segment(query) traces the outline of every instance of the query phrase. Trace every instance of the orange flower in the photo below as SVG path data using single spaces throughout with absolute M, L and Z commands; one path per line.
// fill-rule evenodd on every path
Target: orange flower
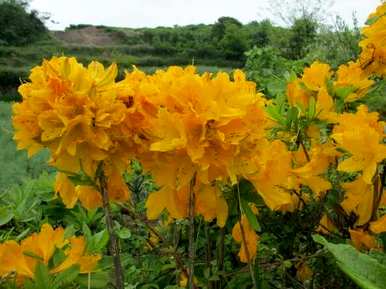
M 370 249 L 378 248 L 379 246 L 377 242 L 375 237 L 366 232 L 361 229 L 357 229 L 355 230 L 351 229 L 349 230 L 351 238 L 353 244 L 358 250 L 365 249 L 369 250 Z
M 241 222 L 236 223 L 232 230 L 232 236 L 236 242 L 241 243 L 241 247 L 239 253 L 240 261 L 246 263 L 252 261 L 256 256 L 257 249 L 259 237 L 255 232 L 251 226 L 246 216 L 242 214 Z

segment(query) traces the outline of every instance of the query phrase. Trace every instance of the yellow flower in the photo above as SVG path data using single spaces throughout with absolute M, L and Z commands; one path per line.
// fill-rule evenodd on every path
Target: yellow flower
M 374 83 L 374 81 L 369 79 L 367 74 L 362 70 L 359 63 L 355 62 L 349 62 L 348 64 L 344 64 L 340 66 L 337 72 L 337 79 L 334 83 L 334 88 L 352 88 L 353 92 L 348 95 L 344 100 L 346 102 L 350 102 L 358 100 L 360 98 L 365 96 L 369 89 Z
M 359 250 L 364 249 L 368 249 L 366 250 L 372 249 L 379 248 L 379 246 L 375 237 L 376 236 L 371 235 L 367 232 L 363 231 L 363 229 L 355 229 L 357 230 L 350 229 L 349 231 L 353 245 Z
M 375 18 L 373 17 L 378 17 L 385 16 L 386 12 L 386 3 L 382 3 L 384 4 L 379 5 L 376 10 L 375 12 L 371 13 L 368 17 L 368 19 Z
M 327 234 L 333 233 L 333 232 L 337 231 L 337 229 L 335 225 L 331 219 L 325 214 L 323 214 L 321 219 L 320 220 L 319 225 L 316 231 L 320 233 Z
M 334 122 L 336 118 L 337 114 L 335 111 L 335 104 L 333 99 L 329 94 L 326 87 L 322 87 L 319 91 L 317 95 L 316 105 L 316 109 L 317 117 L 322 120 L 325 120 L 330 122 Z
M 363 180 L 368 184 L 372 184 L 372 179 L 376 171 L 377 164 L 386 158 L 386 146 L 381 143 L 383 139 L 383 126 L 382 122 L 377 122 L 378 115 L 373 113 L 368 113 L 366 106 L 360 106 L 356 114 L 344 114 L 338 117 L 339 125 L 335 127 L 332 135 L 333 139 L 337 142 L 338 146 L 348 151 L 351 155 L 350 157 L 340 162 L 338 166 L 338 170 L 350 172 L 362 171 Z
M 127 129 L 127 121 L 132 120 L 131 114 L 135 114 L 122 99 L 127 91 L 123 89 L 114 82 L 119 70 L 115 64 L 106 69 L 99 62 L 92 62 L 86 67 L 77 62 L 75 58 L 61 57 L 54 57 L 50 60 L 45 60 L 42 65 L 31 69 L 30 81 L 21 85 L 19 91 L 23 98 L 22 103 L 14 105 L 14 111 L 13 122 L 15 130 L 15 138 L 19 149 L 27 149 L 30 155 L 45 147 L 49 148 L 51 155 L 50 164 L 65 173 L 58 174 L 56 185 L 56 190 L 62 198 L 67 207 L 73 207 L 78 199 L 89 208 L 94 208 L 100 205 L 100 198 L 95 190 L 73 186 L 64 174 L 76 174 L 82 170 L 93 179 L 99 162 L 104 161 L 117 168 L 121 174 L 126 170 L 133 147 L 135 132 Z M 129 194 L 120 192 L 119 201 L 127 200 Z M 121 157 L 117 162 L 117 155 Z
M 331 184 L 325 179 L 321 175 L 325 173 L 330 165 L 335 161 L 335 157 L 337 154 L 335 150 L 332 146 L 328 144 L 322 145 L 315 145 L 311 150 L 310 154 L 311 160 L 302 166 L 298 168 L 292 170 L 296 179 L 296 190 L 301 185 L 305 185 L 310 187 L 317 197 L 321 197 L 323 192 L 327 191 L 331 188 Z
M 65 173 L 57 173 L 56 177 L 55 188 L 55 192 L 57 192 L 68 209 L 69 208 L 73 208 L 75 205 L 78 199 L 78 197 L 75 190 L 75 186 L 70 180 Z
M 302 282 L 304 282 L 311 279 L 314 273 L 312 269 L 310 268 L 306 262 L 299 262 L 296 266 L 297 271 L 296 272 L 296 278 Z
M 385 232 L 386 232 L 386 215 L 383 216 L 377 220 L 370 223 L 370 229 L 373 233 L 378 234 Z
M 360 54 L 359 60 L 361 67 L 369 74 L 376 74 L 382 76 L 386 75 L 386 50 L 385 46 L 386 42 L 386 16 L 384 12 L 385 11 L 386 3 L 380 5 L 377 9 L 375 13 L 371 14 L 369 18 L 372 20 L 370 25 L 363 28 L 362 33 L 364 39 L 358 44 L 362 49 L 361 56 Z
M 34 270 L 27 261 L 23 252 L 23 248 L 19 244 L 14 241 L 8 241 L 0 245 L 0 277 L 4 277 L 12 273 L 16 272 L 20 276 L 32 278 L 34 274 Z
M 267 141 L 261 143 L 262 148 L 255 160 L 258 164 L 257 169 L 258 171 L 246 176 L 252 183 L 265 202 L 267 206 L 273 210 L 288 211 L 293 211 L 295 208 L 294 199 L 289 190 L 289 181 L 291 170 L 291 154 L 287 149 L 285 144 L 280 141 L 275 141 L 271 143 Z
M 304 84 L 309 90 L 314 91 L 318 91 L 322 88 L 327 86 L 327 81 L 331 76 L 332 75 L 331 68 L 328 64 L 321 63 L 317 61 L 316 60 L 311 66 L 304 69 L 304 73 L 302 79 L 301 79 Z
M 63 228 L 58 228 L 54 230 L 49 224 L 43 224 L 39 233 L 32 234 L 31 236 L 21 242 L 21 245 L 25 253 L 26 252 L 32 253 L 36 256 L 41 257 L 43 262 L 47 264 L 52 257 L 54 253 L 56 248 L 60 248 L 64 246 L 65 242 L 64 237 L 64 232 Z M 28 258 L 28 261 L 32 261 L 33 264 L 35 264 L 37 260 L 32 258 Z
M 90 273 L 94 271 L 97 264 L 101 257 L 100 255 L 87 255 L 89 256 L 84 256 L 80 257 L 77 263 L 80 265 L 80 273 Z
M 288 101 L 291 106 L 299 105 L 301 108 L 305 109 L 308 107 L 310 98 L 311 96 L 309 92 L 304 88 L 302 87 L 302 83 L 300 79 L 296 79 L 288 84 L 286 93 L 288 98 Z
M 241 243 L 241 247 L 239 253 L 239 257 L 241 262 L 247 263 L 253 260 L 256 256 L 257 249 L 259 240 L 260 239 L 249 223 L 248 218 L 243 214 L 240 221 L 236 223 L 232 230 L 232 235 L 234 239 L 237 243 Z
M 143 145 L 137 156 L 147 170 L 151 171 L 157 183 L 161 187 L 159 191 L 150 194 L 146 204 L 148 217 L 155 219 L 165 208 L 171 217 L 176 218 L 186 217 L 189 197 L 189 187 L 192 176 L 196 175 L 195 193 L 198 207 L 196 212 L 203 215 L 207 221 L 217 217 L 218 224 L 224 226 L 227 214 L 226 202 L 210 184 L 221 181 L 235 184 L 242 174 L 241 163 L 242 155 L 247 155 L 253 148 L 259 139 L 263 139 L 268 122 L 264 110 L 265 102 L 260 94 L 256 92 L 255 84 L 246 80 L 244 73 L 239 70 L 234 72 L 233 80 L 225 73 L 198 75 L 193 67 L 171 67 L 166 70 L 159 70 L 153 75 L 145 75 L 137 70 L 127 75 L 120 85 L 130 87 L 133 98 L 139 100 L 139 109 L 147 119 L 146 126 L 138 136 L 137 143 Z
M 345 189 L 345 198 L 341 204 L 346 213 L 349 214 L 353 211 L 358 217 L 356 225 L 360 226 L 365 224 L 369 222 L 371 218 L 373 210 L 374 196 L 374 192 L 373 185 L 366 183 L 361 176 L 354 181 L 350 183 L 346 183 L 341 186 Z
M 76 264 L 80 264 L 80 273 L 88 273 L 93 271 L 97 263 L 101 257 L 98 255 L 86 255 L 85 252 L 86 246 L 86 242 L 83 236 L 78 237 L 71 237 L 69 240 L 69 247 L 65 250 L 65 254 L 66 258 L 62 263 L 49 272 L 53 274 L 64 271 L 72 266 Z
M 228 216 L 228 207 L 227 203 L 218 187 L 214 184 L 212 185 L 202 185 L 197 192 L 195 206 L 197 214 L 201 214 L 207 222 L 217 218 L 217 223 L 220 227 L 224 227 Z
M 60 265 L 55 268 L 50 270 L 50 274 L 54 274 L 63 271 L 76 264 L 80 264 L 80 273 L 87 273 L 92 271 L 95 267 L 100 259 L 100 255 L 89 255 L 85 254 L 85 241 L 83 237 L 73 237 L 70 239 L 64 239 L 64 232 L 63 228 L 58 228 L 54 229 L 48 224 L 43 224 L 39 233 L 35 233 L 18 243 L 14 241 L 8 241 L 0 245 L 0 277 L 10 276 L 15 278 L 19 282 L 24 282 L 25 279 L 34 279 L 36 265 L 41 262 L 47 267 L 51 266 L 52 259 L 56 250 L 65 250 L 65 259 Z
M 102 205 L 102 197 L 99 191 L 96 190 L 93 186 L 75 185 L 73 184 L 66 174 L 58 172 L 56 177 L 55 188 L 55 192 L 57 192 L 61 198 L 63 202 L 67 208 L 73 208 L 78 200 L 79 200 L 84 207 L 89 210 L 94 209 Z

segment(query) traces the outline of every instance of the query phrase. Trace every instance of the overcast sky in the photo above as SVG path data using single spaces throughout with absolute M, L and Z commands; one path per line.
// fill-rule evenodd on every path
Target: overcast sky
M 255 20 L 261 20 L 267 17 L 268 15 L 265 9 L 269 0 L 32 0 L 31 7 L 39 11 L 50 13 L 52 18 L 56 23 L 46 22 L 50 29 L 61 30 L 71 24 L 89 24 L 124 27 L 148 27 L 180 25 L 204 23 L 206 24 L 213 23 L 221 16 L 231 16 L 236 18 L 245 23 Z M 355 12 L 361 26 L 363 24 L 367 16 L 380 2 L 380 0 L 335 0 L 335 4 L 331 9 L 331 14 L 335 14 L 339 15 L 348 22 L 352 23 L 352 13 Z

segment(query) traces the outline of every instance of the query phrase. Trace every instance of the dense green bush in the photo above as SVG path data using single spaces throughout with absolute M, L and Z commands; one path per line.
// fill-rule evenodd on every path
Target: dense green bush
M 301 72 L 305 64 L 304 60 L 288 60 L 280 55 L 280 51 L 272 47 L 267 47 L 261 48 L 255 47 L 246 53 L 246 63 L 244 68 L 249 79 L 257 83 L 257 87 L 265 94 L 270 97 L 274 97 L 284 92 L 285 91 L 286 79 L 292 72 L 296 74 Z
M 31 12 L 27 12 L 23 4 L 16 1 L 11 0 L 0 2 L 0 45 L 23 45 L 47 37 L 47 30 L 39 16 L 37 11 L 33 10 Z

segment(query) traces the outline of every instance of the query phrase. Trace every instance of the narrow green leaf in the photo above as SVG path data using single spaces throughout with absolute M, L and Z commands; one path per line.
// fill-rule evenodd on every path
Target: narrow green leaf
M 249 222 L 254 230 L 258 232 L 262 230 L 261 229 L 259 222 L 257 220 L 256 216 L 252 211 L 247 201 L 243 200 L 241 200 L 242 207 L 245 214 Z

